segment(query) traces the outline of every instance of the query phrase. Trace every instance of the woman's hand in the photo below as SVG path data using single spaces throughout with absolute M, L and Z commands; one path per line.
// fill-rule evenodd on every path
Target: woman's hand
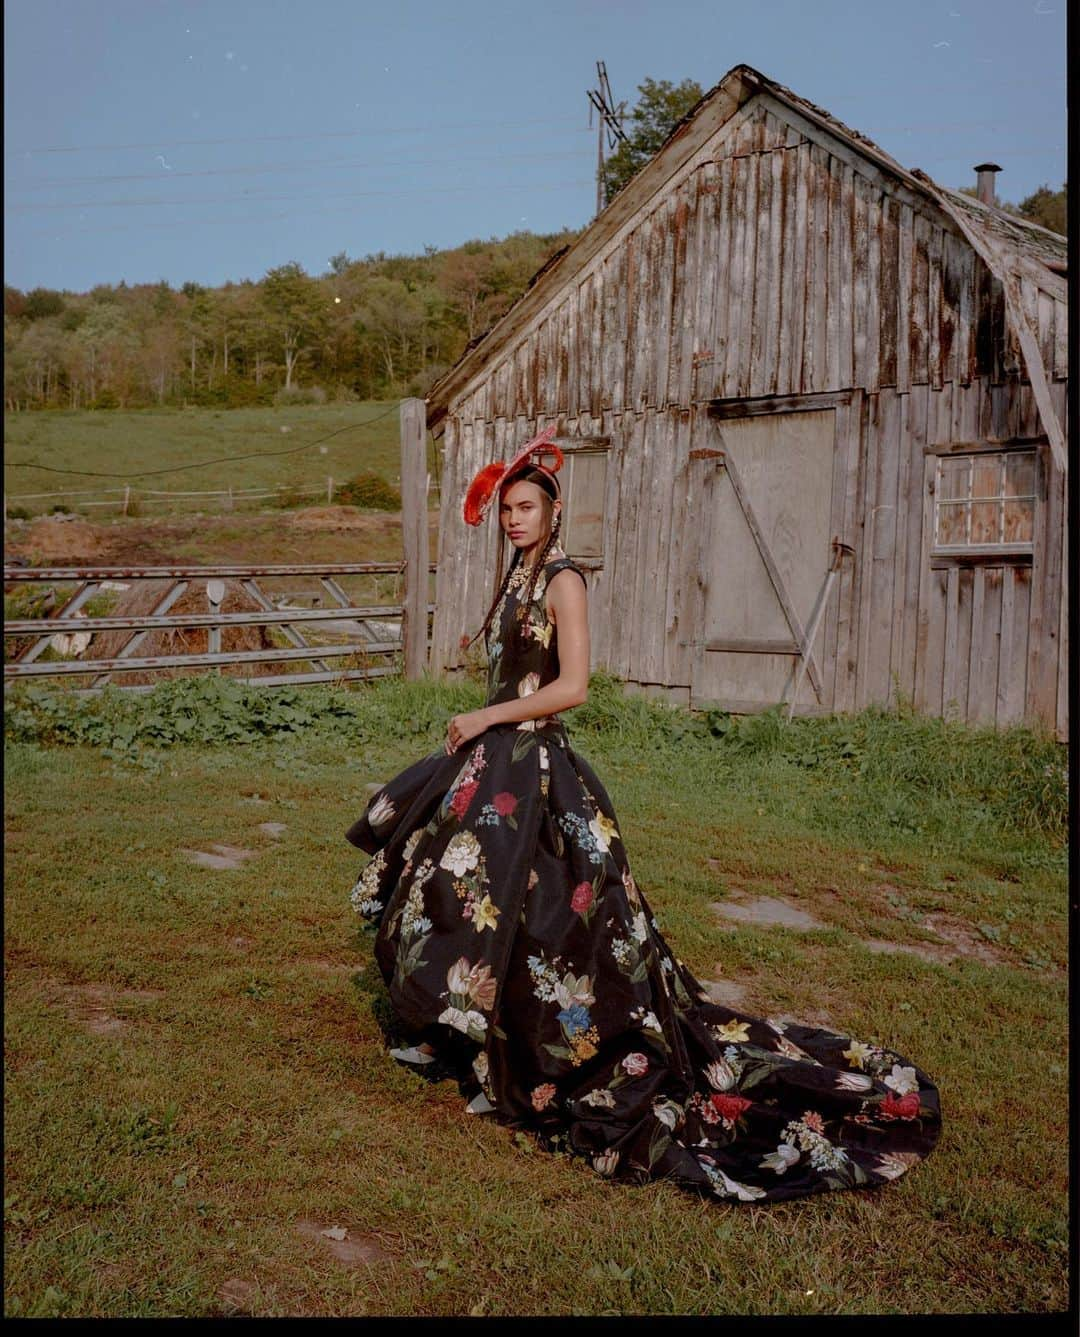
M 466 742 L 484 732 L 491 725 L 486 708 L 453 716 L 449 722 L 447 730 L 446 752 L 450 755 Z

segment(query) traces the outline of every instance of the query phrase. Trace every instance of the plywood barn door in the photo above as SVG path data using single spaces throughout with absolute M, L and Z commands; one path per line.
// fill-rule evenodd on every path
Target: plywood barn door
M 834 453 L 835 409 L 789 412 L 718 421 L 710 425 L 709 446 L 724 452 L 725 459 L 707 462 L 705 521 L 701 534 L 701 622 L 693 638 L 692 698 L 697 703 L 714 702 L 733 710 L 751 710 L 790 700 L 800 667 L 797 637 L 784 606 L 806 634 L 826 579 L 831 558 L 830 516 Z M 826 619 L 823 613 L 811 646 L 820 696 L 809 672 L 803 673 L 796 704 L 831 710 L 832 683 L 825 678 L 823 645 Z M 837 596 L 834 582 L 829 597 Z

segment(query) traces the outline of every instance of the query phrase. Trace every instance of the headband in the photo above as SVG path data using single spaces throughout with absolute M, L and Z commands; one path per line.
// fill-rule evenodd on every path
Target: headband
M 553 424 L 526 444 L 510 462 L 494 462 L 483 467 L 475 476 L 469 486 L 464 503 L 464 520 L 471 526 L 479 525 L 484 518 L 497 489 L 509 483 L 514 475 L 532 467 L 548 476 L 555 485 L 556 495 L 561 491 L 555 474 L 562 467 L 564 460 L 562 451 L 556 446 L 548 444 L 557 433 L 557 425 Z M 554 459 L 551 467 L 545 466 L 541 461 L 546 455 Z

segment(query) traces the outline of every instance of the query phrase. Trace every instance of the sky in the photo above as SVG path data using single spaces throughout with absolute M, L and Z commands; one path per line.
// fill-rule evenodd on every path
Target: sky
M 1057 190 L 1065 181 L 1065 0 L 623 0 L 73 0 L 5 0 L 5 282 L 85 292 L 96 284 L 254 280 L 291 260 L 318 276 L 334 255 L 413 254 L 526 230 L 543 233 L 584 226 L 595 213 L 597 134 L 586 97 L 604 61 L 614 98 L 632 107 L 643 79 L 695 80 L 707 91 L 734 65 L 747 63 L 873 139 L 906 167 L 919 167 L 945 186 L 973 185 L 975 163 L 996 161 L 998 198 L 1018 202 L 1044 183 Z

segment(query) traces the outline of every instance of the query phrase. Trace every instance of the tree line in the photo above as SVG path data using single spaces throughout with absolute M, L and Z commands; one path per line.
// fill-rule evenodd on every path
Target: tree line
M 231 407 L 331 398 L 349 400 L 421 395 L 447 368 L 514 303 L 538 269 L 578 235 L 572 230 L 551 234 L 521 233 L 444 250 L 428 246 L 420 256 L 388 256 L 381 252 L 356 261 L 343 252 L 331 258 L 326 273 L 315 277 L 294 261 L 271 269 L 259 281 L 229 282 L 213 289 L 191 281 L 175 289 L 167 283 L 100 285 L 82 295 L 40 287 L 26 292 L 4 285 L 5 397 L 7 408 L 126 408 L 185 405 Z

